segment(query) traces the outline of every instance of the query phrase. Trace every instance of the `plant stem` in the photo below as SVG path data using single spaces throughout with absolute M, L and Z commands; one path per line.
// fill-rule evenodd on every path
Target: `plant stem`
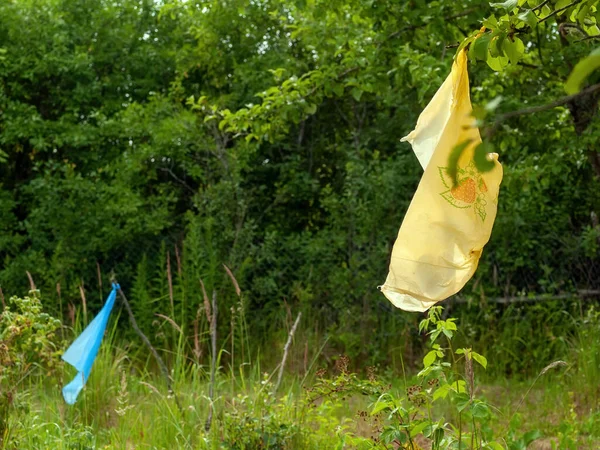
M 444 333 L 444 336 L 446 336 L 446 339 L 448 343 L 451 355 L 452 355 L 453 365 L 455 366 L 457 362 L 455 354 L 452 346 L 451 339 L 447 336 Z M 456 367 L 453 368 L 456 370 Z
M 288 355 L 289 348 L 291 344 L 294 335 L 299 322 L 303 312 L 300 312 L 297 317 L 289 333 L 287 342 L 284 347 L 283 357 L 279 367 L 278 379 L 273 392 L 276 393 L 280 385 L 282 378 L 284 368 Z
M 400 353 L 401 364 L 403 376 L 405 393 L 406 393 L 407 385 L 407 380 L 403 358 L 402 353 Z M 414 446 L 412 439 L 410 435 L 410 423 L 411 421 L 410 414 L 407 414 L 408 427 L 406 433 L 408 437 L 410 446 L 411 450 L 412 448 L 413 450 Z
M 459 427 L 458 444 L 459 442 L 458 449 L 461 450 L 462 450 L 462 412 L 459 412 Z
M 519 403 L 513 413 L 511 419 L 516 415 L 523 403 L 525 399 L 529 394 L 532 389 L 539 379 L 551 369 L 556 367 L 567 366 L 567 364 L 563 361 L 558 360 L 551 363 L 544 368 L 542 370 L 536 377 L 527 390 L 523 397 L 521 398 Z M 503 434 L 507 430 L 508 425 L 506 425 Z

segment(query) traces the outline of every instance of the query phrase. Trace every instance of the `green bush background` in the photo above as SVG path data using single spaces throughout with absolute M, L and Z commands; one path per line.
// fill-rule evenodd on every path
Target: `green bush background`
M 229 265 L 242 288 L 251 338 L 261 344 L 281 332 L 287 315 L 305 311 L 305 326 L 318 338 L 329 335 L 332 348 L 370 363 L 392 360 L 401 342 L 419 354 L 420 338 L 413 331 L 417 318 L 394 311 L 376 288 L 385 278 L 392 244 L 422 172 L 409 146 L 400 142 L 449 71 L 455 44 L 493 12 L 488 2 L 269 1 L 243 1 L 60 0 L 12 1 L 0 2 L 0 282 L 4 293 L 24 295 L 29 287 L 27 270 L 42 293 L 46 311 L 67 318 L 71 307 L 81 310 L 83 289 L 87 310 L 94 314 L 107 296 L 110 277 L 115 275 L 131 299 L 143 329 L 150 333 L 156 328 L 156 312 L 174 318 L 192 340 L 193 322 L 203 301 L 200 279 L 209 293 L 216 291 L 222 305 L 220 327 L 228 331 L 238 300 L 221 264 Z M 503 333 L 504 306 L 481 306 L 485 298 L 569 293 L 600 288 L 599 227 L 600 184 L 588 157 L 595 153 L 596 123 L 578 137 L 568 112 L 561 108 L 504 122 L 493 138 L 505 170 L 496 225 L 475 277 L 461 295 L 473 302 L 456 308 L 474 319 L 472 334 L 492 344 Z M 523 56 L 525 63 L 496 74 L 483 64 L 470 65 L 473 103 L 482 104 L 502 95 L 502 112 L 559 98 L 569 65 L 589 51 L 584 45 L 563 50 L 554 29 L 547 25 Z M 580 305 L 568 301 L 539 309 L 511 307 L 523 321 L 521 340 L 556 334 L 563 320 L 539 322 L 540 314 L 554 317 L 554 307 L 577 315 Z M 531 325 L 543 323 L 541 333 L 531 332 Z

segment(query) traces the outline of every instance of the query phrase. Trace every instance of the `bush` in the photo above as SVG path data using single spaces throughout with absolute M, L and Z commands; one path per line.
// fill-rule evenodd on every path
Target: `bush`
M 39 291 L 30 291 L 30 295 L 23 298 L 15 297 L 10 298 L 9 302 L 0 315 L 0 444 L 6 444 L 9 436 L 8 418 L 11 411 L 20 405 L 17 401 L 18 389 L 27 378 L 36 375 L 50 376 L 56 371 L 60 363 L 58 356 L 62 351 L 62 341 L 57 333 L 61 325 L 60 321 L 43 312 L 39 295 Z

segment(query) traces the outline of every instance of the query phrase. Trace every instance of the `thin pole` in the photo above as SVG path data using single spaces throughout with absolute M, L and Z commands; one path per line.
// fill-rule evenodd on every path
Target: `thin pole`
M 279 370 L 277 382 L 274 389 L 274 392 L 277 392 L 278 389 L 282 380 L 283 373 L 285 364 L 288 356 L 289 348 L 293 339 L 296 330 L 300 320 L 302 313 L 300 312 L 297 317 L 289 333 L 287 342 L 284 347 L 284 350 L 282 360 L 279 366 Z
M 217 354 L 217 295 L 215 290 L 213 290 L 212 301 L 212 313 L 210 317 L 210 327 L 212 351 L 211 360 L 211 370 L 209 390 L 209 397 L 210 401 L 209 412 L 205 425 L 205 429 L 208 433 L 211 427 L 213 415 L 214 390 L 215 378 L 216 374 Z
M 137 324 L 130 305 L 123 291 L 119 287 L 119 292 L 128 314 L 132 326 L 135 331 L 140 337 L 141 339 L 151 352 L 159 365 L 161 372 L 166 382 L 169 394 L 173 395 L 176 404 L 181 413 L 183 411 L 179 402 L 178 398 L 173 389 L 171 379 L 169 375 L 168 370 L 163 360 L 156 350 L 152 345 L 147 337 L 141 330 Z

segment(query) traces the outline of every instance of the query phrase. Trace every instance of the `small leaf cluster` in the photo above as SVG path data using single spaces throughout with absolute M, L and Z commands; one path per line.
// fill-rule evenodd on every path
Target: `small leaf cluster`
M 345 440 L 360 449 L 386 449 L 390 448 L 415 449 L 426 443 L 433 449 L 479 449 L 500 450 L 505 448 L 503 442 L 511 448 L 521 448 L 522 442 L 527 444 L 541 436 L 539 432 L 533 431 L 522 436 L 517 434 L 517 424 L 508 430 L 509 436 L 499 436 L 489 425 L 493 417 L 492 408 L 484 399 L 476 398 L 473 361 L 485 369 L 489 363 L 485 357 L 469 348 L 452 349 L 452 341 L 458 331 L 455 318 L 442 318 L 442 307 L 435 306 L 430 309 L 427 317 L 419 323 L 419 331 L 428 335 L 431 347 L 423 359 L 423 368 L 417 375 L 414 384 L 408 386 L 400 396 L 391 389 L 385 389 L 372 403 L 369 416 L 378 419 L 373 430 L 378 435 L 369 439 L 351 435 Z
M 275 396 L 269 374 L 265 374 L 258 390 L 251 395 L 245 395 L 239 394 L 226 401 L 226 407 L 219 419 L 224 433 L 219 435 L 220 448 L 231 449 L 250 449 L 261 448 L 284 449 L 307 448 L 309 442 L 317 445 L 321 448 L 331 448 L 331 440 L 337 440 L 336 436 L 331 433 L 332 428 L 339 424 L 333 412 L 336 404 L 328 400 L 314 404 L 307 396 L 297 403 L 292 395 Z
M 0 445 L 7 432 L 9 414 L 16 405 L 15 401 L 18 389 L 27 378 L 35 374 L 46 376 L 50 376 L 55 373 L 59 366 L 60 361 L 58 357 L 62 350 L 62 341 L 57 333 L 61 326 L 61 322 L 43 311 L 38 291 L 30 291 L 30 295 L 22 298 L 16 297 L 10 298 L 8 304 L 0 314 Z
M 31 291 L 29 296 L 22 297 L 12 297 L 0 315 L 0 384 L 14 388 L 16 382 L 36 369 L 40 370 L 42 374 L 47 376 L 53 373 L 58 367 L 58 357 L 62 350 L 62 341 L 57 333 L 61 326 L 61 322 L 43 311 L 38 291 Z
M 528 34 L 540 27 L 550 26 L 548 19 L 555 18 L 562 26 L 576 30 L 583 39 L 591 39 L 600 36 L 598 25 L 600 18 L 600 11 L 598 7 L 598 0 L 562 0 L 554 1 L 532 0 L 508 0 L 490 4 L 497 11 L 485 19 L 481 30 L 475 31 L 462 42 L 458 49 L 469 47 L 469 58 L 486 62 L 495 71 L 502 71 L 509 64 L 516 65 L 523 57 L 526 52 L 526 46 L 519 36 Z M 589 70 L 592 65 L 588 62 L 585 70 Z M 561 34 L 566 34 L 566 30 L 560 30 Z M 573 80 L 573 87 L 578 86 Z

